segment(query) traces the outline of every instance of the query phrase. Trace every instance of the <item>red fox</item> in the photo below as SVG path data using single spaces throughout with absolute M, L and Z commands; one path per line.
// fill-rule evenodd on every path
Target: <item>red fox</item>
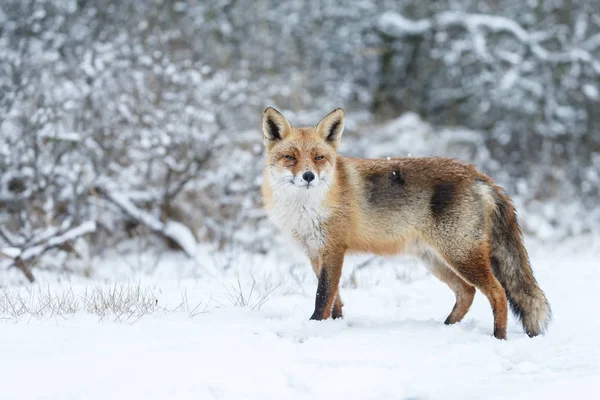
M 420 256 L 432 274 L 447 284 L 455 294 L 456 302 L 444 324 L 453 324 L 461 321 L 470 308 L 477 288 L 488 298 L 494 315 L 494 337 L 506 339 L 507 317 L 507 300 L 529 336 L 533 337 L 544 332 L 551 318 L 551 309 L 532 272 L 512 202 L 500 187 L 473 166 L 452 159 L 433 157 L 418 158 L 361 159 L 338 156 L 337 151 L 344 128 L 344 110 L 335 109 L 313 128 L 293 128 L 283 115 L 270 106 L 264 111 L 263 122 L 264 142 L 267 152 L 262 190 L 265 208 L 270 219 L 281 231 L 289 234 L 299 242 L 306 251 L 318 280 L 313 320 L 342 317 L 343 304 L 338 291 L 344 257 L 347 252 L 368 252 L 388 255 L 406 251 Z

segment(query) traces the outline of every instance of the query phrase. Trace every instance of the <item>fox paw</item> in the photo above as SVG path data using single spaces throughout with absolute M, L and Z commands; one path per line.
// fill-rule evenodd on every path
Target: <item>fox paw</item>
M 343 317 L 343 312 L 341 308 L 338 310 L 334 309 L 332 312 L 332 318 L 335 319 L 342 319 Z

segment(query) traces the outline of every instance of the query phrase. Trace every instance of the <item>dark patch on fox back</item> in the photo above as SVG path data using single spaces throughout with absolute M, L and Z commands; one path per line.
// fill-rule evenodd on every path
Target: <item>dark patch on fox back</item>
M 373 173 L 367 176 L 368 188 L 368 201 L 373 204 L 378 205 L 388 205 L 397 204 L 399 199 L 400 199 L 406 195 L 406 181 L 400 172 L 396 170 L 390 171 L 382 171 Z
M 442 216 L 449 208 L 454 200 L 455 196 L 456 189 L 454 184 L 450 183 L 445 183 L 443 184 L 437 184 L 434 188 L 434 192 L 431 199 L 430 204 L 433 215 L 437 218 Z

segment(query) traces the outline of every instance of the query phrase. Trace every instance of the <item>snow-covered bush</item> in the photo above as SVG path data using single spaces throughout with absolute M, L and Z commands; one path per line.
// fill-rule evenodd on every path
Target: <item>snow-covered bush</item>
M 593 1 L 560 2 L 538 0 L 529 2 L 504 1 L 496 2 L 436 2 L 436 6 L 411 8 L 383 13 L 378 21 L 378 29 L 385 44 L 382 61 L 382 75 L 377 96 L 377 109 L 387 115 L 409 110 L 416 112 L 428 121 L 436 124 L 465 126 L 482 133 L 484 146 L 489 150 L 489 158 L 482 161 L 482 167 L 497 177 L 513 192 L 528 202 L 561 201 L 566 204 L 579 203 L 594 212 L 599 194 L 600 115 L 597 111 L 600 106 L 600 7 Z M 554 224 L 575 223 L 578 229 L 587 229 L 575 221 L 569 222 L 562 211 L 552 217 Z M 596 211 L 590 221 L 597 225 L 600 212 Z
M 344 106 L 349 110 L 344 151 L 364 156 L 371 145 L 388 140 L 389 126 L 380 124 L 409 110 L 419 113 L 428 123 L 459 126 L 449 130 L 425 124 L 429 139 L 417 153 L 459 156 L 475 162 L 492 175 L 553 231 L 563 234 L 596 228 L 600 219 L 597 203 L 600 176 L 599 87 L 600 16 L 594 1 L 562 3 L 546 0 L 519 2 L 515 0 L 420 2 L 380 0 L 336 0 L 327 2 L 260 0 L 251 3 L 223 0 L 209 2 L 110 0 L 100 3 L 84 0 L 5 0 L 0 11 L 0 250 L 0 268 L 12 264 L 27 271 L 46 250 L 57 249 L 78 254 L 71 244 L 74 237 L 85 234 L 93 255 L 142 230 L 150 230 L 190 254 L 190 243 L 207 240 L 222 248 L 239 246 L 256 251 L 267 251 L 272 230 L 264 221 L 259 194 L 263 153 L 259 128 L 263 109 L 270 104 L 279 107 L 294 124 L 314 123 L 333 107 Z M 409 139 L 388 148 L 411 152 Z M 397 134 L 408 139 L 408 130 Z

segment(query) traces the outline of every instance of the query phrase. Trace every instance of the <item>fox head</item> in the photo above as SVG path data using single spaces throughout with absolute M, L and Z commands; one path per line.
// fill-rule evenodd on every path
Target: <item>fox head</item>
M 344 110 L 339 108 L 331 112 L 314 127 L 293 128 L 284 116 L 274 108 L 270 107 L 264 111 L 263 122 L 264 143 L 267 149 L 267 165 L 269 178 L 273 186 L 302 190 L 319 189 L 324 190 L 328 188 L 333 178 L 336 153 L 344 128 Z

